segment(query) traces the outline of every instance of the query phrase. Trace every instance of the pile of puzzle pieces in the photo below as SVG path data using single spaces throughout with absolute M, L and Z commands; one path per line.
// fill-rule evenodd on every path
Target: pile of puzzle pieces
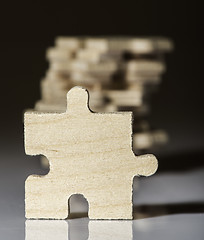
M 166 69 L 164 58 L 164 54 L 171 51 L 173 48 L 172 42 L 168 39 L 164 38 L 137 38 L 127 37 L 121 38 L 103 37 L 99 38 L 79 37 L 58 37 L 55 42 L 55 46 L 47 49 L 46 57 L 49 62 L 49 68 L 44 79 L 41 82 L 41 91 L 42 99 L 35 104 L 35 110 L 43 112 L 64 112 L 66 108 L 66 93 L 74 86 L 82 86 L 88 88 L 90 95 L 90 106 L 91 110 L 98 112 L 132 111 L 134 115 L 133 136 L 133 148 L 136 153 L 145 152 L 151 148 L 166 143 L 168 138 L 164 130 L 152 130 L 148 122 L 144 120 L 149 113 L 149 98 L 157 88 L 161 81 L 162 75 Z

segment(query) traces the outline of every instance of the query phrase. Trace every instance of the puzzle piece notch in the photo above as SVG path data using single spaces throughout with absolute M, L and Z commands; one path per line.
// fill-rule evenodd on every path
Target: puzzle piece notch
M 51 114 L 25 113 L 25 145 L 26 153 L 31 155 L 42 154 L 46 156 L 50 162 L 50 172 L 45 176 L 29 176 L 25 183 L 26 205 L 26 218 L 45 218 L 63 219 L 67 217 L 68 213 L 68 199 L 73 194 L 83 194 L 89 203 L 89 217 L 92 219 L 132 219 L 132 182 L 135 175 L 150 176 L 157 170 L 157 159 L 152 155 L 147 155 L 136 157 L 132 150 L 132 130 L 131 126 L 132 118 L 132 114 L 127 112 L 115 113 L 92 113 L 88 107 L 88 91 L 82 88 L 76 87 L 68 92 L 67 97 L 67 112 L 60 114 L 55 113 Z
M 89 108 L 89 94 L 87 90 L 83 88 L 79 87 L 73 87 L 67 94 L 67 108 L 66 113 L 69 114 L 74 114 L 72 115 L 81 114 L 88 114 L 92 111 Z

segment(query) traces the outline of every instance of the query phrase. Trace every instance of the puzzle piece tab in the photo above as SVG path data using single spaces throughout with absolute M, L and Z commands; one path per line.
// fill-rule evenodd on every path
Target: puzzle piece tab
M 44 176 L 39 176 L 33 175 L 28 177 L 25 184 L 25 209 L 27 218 L 60 219 L 64 219 L 68 217 L 68 200 L 72 194 L 83 194 L 89 204 L 89 219 L 132 219 L 132 187 L 133 179 L 135 175 L 149 176 L 155 173 L 157 166 L 157 159 L 152 155 L 135 156 L 132 150 L 132 112 L 104 113 L 95 113 L 91 112 L 88 106 L 88 91 L 80 87 L 74 87 L 67 93 L 67 111 L 64 113 L 47 113 L 25 112 L 25 150 L 28 155 L 35 155 L 42 154 L 48 158 L 50 166 L 50 170 L 48 174 Z

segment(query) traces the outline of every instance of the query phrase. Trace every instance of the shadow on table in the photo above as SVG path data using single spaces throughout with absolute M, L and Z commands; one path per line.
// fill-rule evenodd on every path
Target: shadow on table
M 193 202 L 191 203 L 176 203 L 168 204 L 150 204 L 134 206 L 133 209 L 133 219 L 140 219 L 154 217 L 167 215 L 176 214 L 181 214 L 186 213 L 184 214 L 199 213 L 204 213 L 204 202 Z M 88 213 L 89 212 L 86 211 L 82 212 L 71 212 L 69 215 L 69 219 L 86 218 L 88 218 Z M 86 207 L 87 206 L 83 207 L 86 208 Z
M 133 211 L 133 219 L 139 219 L 153 217 L 168 215 L 173 214 L 181 214 L 186 213 L 184 214 L 199 213 L 204 213 L 204 203 L 175 203 L 171 204 L 158 204 L 146 205 L 134 206 Z

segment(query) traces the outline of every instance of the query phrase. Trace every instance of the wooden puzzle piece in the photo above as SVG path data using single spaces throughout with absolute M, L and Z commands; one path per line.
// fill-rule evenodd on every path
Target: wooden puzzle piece
M 25 209 L 27 218 L 42 218 L 65 219 L 68 215 L 68 199 L 74 194 L 82 194 L 87 200 L 89 204 L 89 219 L 132 219 L 132 185 L 134 176 L 149 176 L 155 173 L 157 166 L 157 159 L 152 155 L 135 156 L 132 150 L 132 112 L 104 113 L 94 113 L 89 110 L 88 103 L 88 91 L 79 87 L 75 87 L 70 90 L 67 95 L 67 111 L 61 114 L 55 113 L 48 113 L 26 112 L 24 121 L 25 125 L 25 150 L 27 154 L 32 155 L 42 154 L 48 158 L 50 165 L 50 170 L 48 174 L 44 176 L 39 176 L 33 175 L 28 177 L 25 183 Z
M 173 49 L 173 45 L 170 39 L 154 37 L 143 38 L 121 37 L 108 37 L 110 38 L 104 37 L 106 38 L 89 38 L 85 39 L 84 44 L 85 48 L 92 49 L 96 49 L 97 51 L 104 52 L 112 51 L 115 52 L 119 52 L 126 51 L 138 54 L 147 54 L 159 52 L 167 52 L 172 50 Z
M 91 63 L 84 61 L 80 60 L 76 59 L 78 60 L 74 60 L 71 65 L 71 70 L 73 71 L 77 71 L 87 73 L 112 73 L 116 71 L 117 71 L 118 67 L 117 63 L 116 63 L 113 61 L 111 61 L 101 62 L 97 64 L 95 63 Z
M 76 54 L 76 59 L 82 60 L 85 61 L 92 63 L 99 63 L 101 60 L 101 56 L 102 54 L 99 49 L 97 52 L 97 49 L 87 49 L 82 48 L 81 50 L 80 48 Z
M 70 61 L 73 57 L 73 53 L 71 51 L 61 48 L 51 47 L 53 48 L 48 48 L 46 52 L 46 59 L 49 61 Z
M 126 71 L 133 74 L 134 73 L 147 75 L 160 74 L 164 72 L 165 70 L 165 65 L 164 63 L 160 61 L 146 60 L 131 60 L 133 61 L 129 61 L 126 65 Z
M 143 95 L 141 90 L 142 88 L 142 86 L 136 86 L 139 88 L 132 90 L 110 90 L 104 91 L 104 94 L 106 97 L 108 99 L 114 104 L 118 107 L 131 106 L 140 106 L 142 103 L 142 99 Z
M 53 71 L 62 72 L 67 73 L 65 72 L 70 72 L 72 68 L 71 63 L 71 61 L 64 61 L 62 62 L 50 62 L 50 69 Z
M 168 139 L 168 137 L 165 131 L 160 130 L 157 130 L 153 131 L 146 131 L 138 133 L 135 133 L 133 136 L 133 149 L 138 150 L 142 150 L 149 149 L 158 145 L 161 145 L 167 143 Z
M 81 47 L 82 45 L 83 39 L 78 37 L 57 37 L 55 43 L 57 47 L 70 50 L 75 51 Z
M 72 72 L 70 75 L 70 77 L 74 83 L 78 85 L 81 84 L 88 86 L 94 86 L 96 84 L 100 84 L 101 86 L 105 86 L 109 84 L 110 84 L 111 80 L 111 74 L 98 74 L 98 76 L 93 76 L 92 74 L 80 72 Z
M 106 38 L 87 38 L 84 43 L 85 49 L 90 49 L 97 50 L 99 52 L 103 53 L 108 51 L 109 50 L 109 46 L 108 39 Z
M 42 100 L 40 100 L 35 103 L 35 111 L 42 112 L 60 112 L 60 113 L 65 111 L 66 109 L 66 105 L 65 107 L 64 103 L 54 103 L 50 102 L 52 103 Z
M 58 81 L 52 81 L 48 79 L 45 79 L 41 81 L 41 87 L 42 99 L 48 102 L 53 103 L 66 102 L 66 95 L 67 91 L 71 88 L 71 84 L 68 82 L 62 81 L 56 82 Z
M 172 51 L 174 47 L 173 44 L 172 40 L 167 38 L 161 37 L 153 37 L 149 38 L 154 42 L 154 45 L 157 51 L 160 52 L 168 52 Z
M 128 84 L 129 89 L 132 89 L 135 85 L 136 84 L 140 83 L 141 84 L 157 84 L 161 82 L 161 77 L 158 75 L 154 75 L 144 76 L 137 74 L 139 75 L 135 74 L 134 75 L 130 74 L 127 74 L 125 77 L 126 81 L 130 84 Z

